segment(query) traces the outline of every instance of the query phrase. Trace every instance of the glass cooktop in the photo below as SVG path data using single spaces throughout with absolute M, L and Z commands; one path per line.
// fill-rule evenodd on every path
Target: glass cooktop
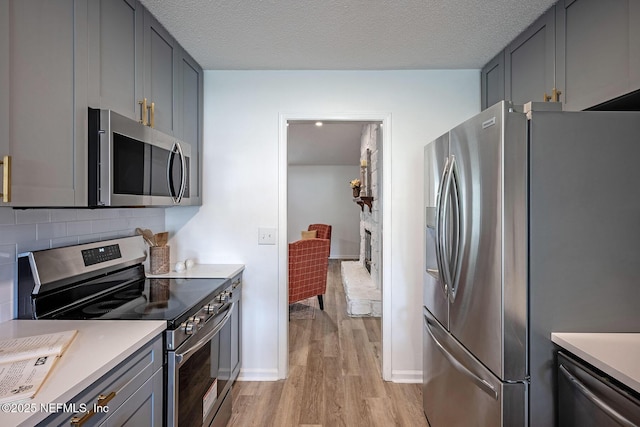
M 120 277 L 110 277 L 109 280 L 86 283 L 41 297 L 33 301 L 37 313 L 46 313 L 37 317 L 44 319 L 69 319 L 82 320 L 89 319 L 156 320 L 167 320 L 169 330 L 177 326 L 210 301 L 226 287 L 227 279 L 143 278 L 136 280 L 124 280 Z M 63 306 L 60 301 L 76 301 Z

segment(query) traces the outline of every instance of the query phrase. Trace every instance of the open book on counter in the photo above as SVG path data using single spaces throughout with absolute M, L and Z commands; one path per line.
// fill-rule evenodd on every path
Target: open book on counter
M 77 329 L 62 332 L 11 339 L 0 340 L 0 403 L 23 400 L 33 398 L 44 382 L 58 359 L 65 351 L 77 335 Z

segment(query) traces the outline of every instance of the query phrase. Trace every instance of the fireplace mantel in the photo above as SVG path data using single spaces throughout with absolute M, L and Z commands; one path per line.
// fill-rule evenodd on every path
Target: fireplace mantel
M 361 211 L 364 211 L 364 205 L 366 205 L 369 207 L 369 211 L 371 214 L 372 210 L 372 204 L 374 199 L 375 198 L 366 196 L 362 196 L 357 198 L 353 199 L 355 203 L 356 203 L 361 207 Z

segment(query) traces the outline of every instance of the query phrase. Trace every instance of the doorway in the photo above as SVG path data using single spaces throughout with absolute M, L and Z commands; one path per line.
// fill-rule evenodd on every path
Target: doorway
M 366 124 L 375 124 L 379 132 L 380 156 L 376 155 L 373 160 L 380 162 L 375 177 L 379 179 L 376 190 L 380 195 L 387 195 L 390 187 L 390 162 L 387 155 L 390 143 L 390 114 L 351 114 L 329 115 L 318 114 L 302 115 L 280 115 L 279 158 L 279 295 L 279 377 L 286 378 L 289 370 L 289 314 L 287 277 L 288 273 L 287 257 L 288 243 L 299 239 L 301 229 L 306 231 L 307 221 L 342 224 L 342 220 L 301 220 L 297 208 L 291 209 L 289 179 L 295 179 L 297 184 L 305 169 L 317 175 L 315 179 L 321 181 L 328 178 L 327 172 L 321 164 L 330 165 L 332 173 L 339 175 L 333 189 L 320 190 L 317 185 L 310 184 L 305 192 L 305 185 L 293 185 L 296 198 L 303 194 L 306 200 L 312 200 L 316 191 L 318 198 L 329 197 L 326 191 L 345 193 L 345 209 L 352 213 L 358 231 L 351 230 L 355 237 L 340 240 L 340 227 L 333 230 L 331 259 L 353 258 L 362 260 L 364 249 L 360 240 L 364 238 L 360 213 L 369 207 L 365 205 L 361 207 L 355 204 L 348 181 L 360 177 L 361 160 L 373 161 L 363 154 L 360 136 L 349 153 L 343 151 L 344 147 L 336 150 L 308 139 L 300 148 L 288 131 L 290 127 L 311 132 L 320 128 L 330 134 L 329 129 L 347 131 L 349 127 L 356 127 L 360 133 Z M 376 201 L 380 220 L 379 229 L 379 281 L 382 288 L 382 315 L 381 328 L 382 342 L 381 367 L 383 380 L 390 380 L 390 343 L 383 339 L 390 329 L 391 316 L 385 313 L 384 296 L 391 293 L 384 286 L 385 278 L 391 276 L 385 261 L 391 258 L 385 253 L 389 245 L 385 243 L 385 230 L 390 230 L 390 226 L 385 227 L 389 217 L 384 214 L 386 209 L 381 196 Z M 334 135 L 332 143 L 340 137 Z M 372 178 L 367 176 L 370 184 Z

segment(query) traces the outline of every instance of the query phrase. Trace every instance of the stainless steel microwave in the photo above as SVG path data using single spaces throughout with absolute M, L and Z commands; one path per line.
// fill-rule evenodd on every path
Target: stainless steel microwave
M 191 145 L 110 110 L 88 108 L 88 203 L 90 207 L 165 206 L 190 205 L 190 183 L 192 179 Z

